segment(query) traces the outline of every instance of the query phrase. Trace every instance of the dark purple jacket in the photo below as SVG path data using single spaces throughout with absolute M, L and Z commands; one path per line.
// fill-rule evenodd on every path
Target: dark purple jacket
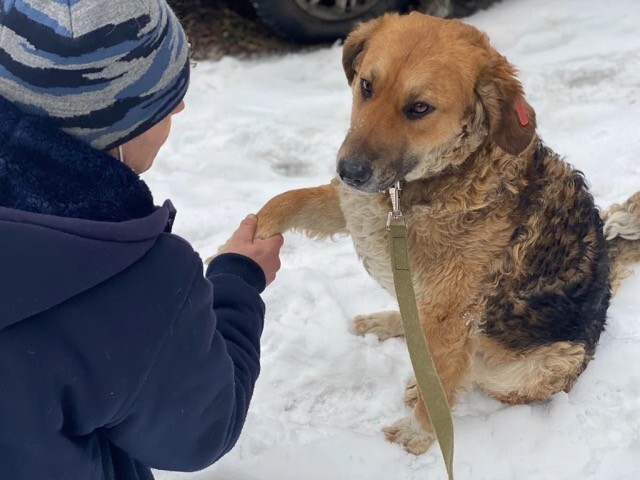
M 231 253 L 218 257 L 203 276 L 202 261 L 187 242 L 169 232 L 175 212 L 169 202 L 155 208 L 149 189 L 128 167 L 52 128 L 43 120 L 23 115 L 12 105 L 0 97 L 0 479 L 15 480 L 136 480 L 153 478 L 149 468 L 190 471 L 208 467 L 234 446 L 243 425 L 259 370 L 259 344 L 265 309 L 259 295 L 266 283 L 262 270 L 251 259 Z

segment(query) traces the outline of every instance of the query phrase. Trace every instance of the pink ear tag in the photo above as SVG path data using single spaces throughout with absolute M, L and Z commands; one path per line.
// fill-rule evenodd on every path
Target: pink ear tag
M 525 107 L 524 101 L 520 97 L 515 103 L 515 107 L 518 117 L 519 121 L 522 126 L 526 126 L 529 122 L 528 116 Z

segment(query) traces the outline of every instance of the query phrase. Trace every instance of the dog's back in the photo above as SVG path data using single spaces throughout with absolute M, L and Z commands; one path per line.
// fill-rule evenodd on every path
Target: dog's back
M 592 355 L 604 326 L 610 298 L 609 276 L 610 266 L 608 250 L 603 233 L 603 223 L 581 173 L 572 168 L 538 140 L 531 156 L 520 160 L 528 162 L 520 182 L 523 188 L 518 194 L 512 212 L 513 233 L 505 253 L 503 268 L 494 293 L 487 299 L 485 321 L 482 328 L 486 335 L 513 349 L 526 349 L 560 341 L 579 342 L 584 344 L 587 354 Z

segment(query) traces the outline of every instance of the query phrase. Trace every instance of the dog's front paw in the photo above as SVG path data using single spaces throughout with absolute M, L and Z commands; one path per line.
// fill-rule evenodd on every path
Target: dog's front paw
M 256 230 L 255 237 L 253 238 L 264 240 L 269 238 L 277 234 L 278 233 L 275 229 L 267 227 L 265 228 L 259 228 Z
M 280 223 L 276 222 L 276 219 L 271 218 L 268 216 L 258 213 L 258 222 L 255 234 L 255 238 L 262 239 L 267 239 L 275 235 L 284 233 L 288 228 Z
M 389 338 L 403 335 L 404 331 L 401 318 L 399 312 L 392 311 L 386 312 L 379 312 L 367 315 L 359 315 L 353 318 L 353 323 L 356 330 L 359 334 L 364 335 L 370 333 L 375 334 L 382 341 Z
M 417 381 L 415 377 L 412 377 L 407 383 L 405 391 L 404 400 L 405 405 L 412 408 L 416 405 L 418 398 L 418 390 Z
M 434 442 L 436 438 L 434 434 L 425 430 L 417 420 L 412 412 L 406 417 L 397 421 L 390 426 L 382 429 L 386 439 L 391 442 L 400 444 L 410 453 L 417 455 L 425 453 Z

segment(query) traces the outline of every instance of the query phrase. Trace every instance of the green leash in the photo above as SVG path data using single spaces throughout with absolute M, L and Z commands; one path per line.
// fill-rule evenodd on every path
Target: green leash
M 404 327 L 406 341 L 417 382 L 438 441 L 447 471 L 449 480 L 453 480 L 453 465 L 454 439 L 452 419 L 448 402 L 439 377 L 437 373 L 421 326 L 410 269 L 407 241 L 407 227 L 399 203 L 400 182 L 396 182 L 395 186 L 389 190 L 393 206 L 393 211 L 389 213 L 388 226 L 390 237 L 391 260 L 396 294 Z

